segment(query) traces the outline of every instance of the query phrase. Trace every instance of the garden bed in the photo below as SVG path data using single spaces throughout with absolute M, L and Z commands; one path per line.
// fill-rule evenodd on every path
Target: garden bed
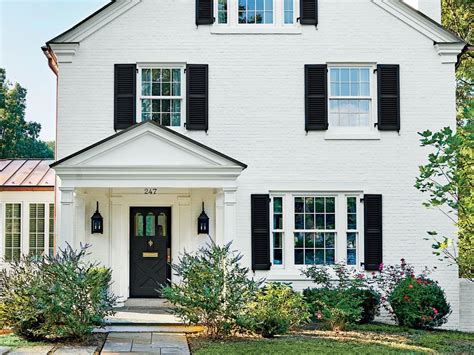
M 271 339 L 266 339 L 254 337 L 235 337 L 224 340 L 212 340 L 199 336 L 189 336 L 188 340 L 193 354 L 239 354 L 260 353 L 283 354 L 306 353 L 343 353 L 347 354 L 376 353 L 467 353 L 472 353 L 474 346 L 474 334 L 450 331 L 434 330 L 430 331 L 407 329 L 394 326 L 379 324 L 352 326 L 347 332 L 340 332 L 317 330 L 303 330 Z

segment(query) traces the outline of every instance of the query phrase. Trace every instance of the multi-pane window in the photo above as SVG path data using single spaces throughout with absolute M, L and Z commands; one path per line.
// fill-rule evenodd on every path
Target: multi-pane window
M 294 22 L 294 0 L 284 0 L 284 7 L 283 12 L 284 24 L 293 24 Z
M 346 202 L 347 200 L 347 265 L 356 265 L 357 261 L 357 239 L 358 235 L 357 228 L 357 201 L 356 197 L 347 197 Z
M 54 255 L 54 237 L 55 232 L 54 225 L 54 204 L 49 204 L 49 246 L 48 244 L 49 250 L 49 255 L 52 256 Z
M 217 22 L 220 24 L 227 24 L 228 20 L 228 15 L 227 0 L 218 0 L 217 7 L 218 5 L 217 12 Z
M 304 264 L 308 265 L 319 264 L 335 264 L 335 258 L 336 219 L 335 208 L 335 197 L 318 196 L 294 197 L 294 214 L 295 218 L 294 229 L 294 256 L 295 264 L 300 265 Z
M 8 262 L 19 259 L 21 252 L 21 203 L 7 203 L 5 206 L 5 260 Z
M 284 239 L 283 224 L 283 197 L 273 197 L 273 214 L 272 229 L 273 245 L 273 265 L 283 265 L 283 243 Z
M 183 99 L 182 94 L 182 68 L 170 68 L 163 67 L 159 68 L 141 68 L 141 83 L 140 94 L 141 106 L 141 121 L 153 120 L 165 126 L 181 126 L 181 121 L 182 103 Z
M 41 203 L 33 203 L 29 205 L 29 254 L 35 256 L 39 256 L 43 255 L 45 248 L 45 204 Z
M 238 24 L 273 24 L 273 19 L 274 15 L 273 10 L 273 0 L 238 0 Z
M 329 73 L 330 91 L 329 101 L 330 121 L 330 126 L 351 127 L 365 127 L 369 126 L 370 120 L 371 97 L 370 78 L 370 67 L 330 67 Z

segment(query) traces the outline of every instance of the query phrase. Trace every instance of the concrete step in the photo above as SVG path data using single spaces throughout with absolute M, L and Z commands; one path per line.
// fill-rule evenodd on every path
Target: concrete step
M 168 308 L 173 306 L 165 299 L 163 298 L 129 298 L 124 302 L 124 306 L 127 307 L 148 308 Z

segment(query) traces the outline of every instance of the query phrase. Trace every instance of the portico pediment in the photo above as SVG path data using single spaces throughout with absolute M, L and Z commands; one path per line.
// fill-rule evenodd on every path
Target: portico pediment
M 109 179 L 131 177 L 153 179 L 169 179 L 173 178 L 190 179 L 194 177 L 207 178 L 225 177 L 235 179 L 247 165 L 202 144 L 169 128 L 161 126 L 151 121 L 147 121 L 120 132 L 60 160 L 51 165 L 60 179 L 74 179 L 78 180 L 93 179 Z

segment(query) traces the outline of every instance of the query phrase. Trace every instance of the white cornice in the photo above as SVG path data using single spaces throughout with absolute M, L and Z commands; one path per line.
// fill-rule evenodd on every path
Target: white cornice
M 93 16 L 76 27 L 69 30 L 50 41 L 49 44 L 53 43 L 76 42 L 80 42 L 82 41 L 100 29 L 132 8 L 143 0 L 118 0 L 107 8 Z
M 435 48 L 440 56 L 441 56 L 441 59 L 442 63 L 450 64 L 457 63 L 458 59 L 458 56 L 461 52 L 464 47 L 464 43 L 436 43 Z
M 459 38 L 437 24 L 432 20 L 428 19 L 411 7 L 398 0 L 372 0 L 372 2 L 408 25 L 431 40 L 436 43 L 445 42 L 453 43 L 454 42 L 460 42 Z
M 57 60 L 57 63 L 71 63 L 76 53 L 76 52 L 79 47 L 79 43 L 53 43 L 55 44 L 50 44 L 51 49 L 52 49 Z

